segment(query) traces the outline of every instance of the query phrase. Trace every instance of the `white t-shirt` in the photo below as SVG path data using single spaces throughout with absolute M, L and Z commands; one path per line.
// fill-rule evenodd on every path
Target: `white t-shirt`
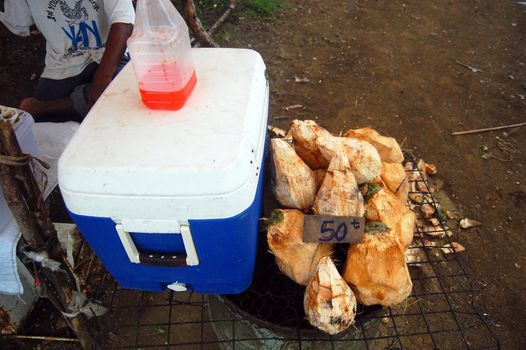
M 128 23 L 133 24 L 135 20 L 135 13 L 131 0 L 4 0 L 4 12 L 0 12 L 0 19 L 10 31 L 17 35 L 24 36 L 30 35 L 30 26 L 35 24 L 46 39 L 46 50 L 45 67 L 42 77 L 53 79 L 63 79 L 80 74 L 85 67 L 93 62 L 100 63 L 111 24 L 116 23 Z

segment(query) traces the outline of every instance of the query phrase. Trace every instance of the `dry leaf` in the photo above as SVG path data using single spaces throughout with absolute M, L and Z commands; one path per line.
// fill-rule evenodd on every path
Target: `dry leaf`
M 424 239 L 423 241 L 424 247 L 428 248 L 437 246 L 437 243 L 433 241 L 431 241 Z
M 311 81 L 308 78 L 304 77 L 302 77 L 294 76 L 294 82 L 297 83 L 308 83 Z
M 482 225 L 482 223 L 472 219 L 466 218 L 463 219 L 459 221 L 461 222 L 459 224 L 461 228 L 466 229 L 473 227 L 476 227 Z
M 437 174 L 437 169 L 435 165 L 433 164 L 428 163 L 424 163 L 424 166 L 426 174 L 431 175 L 433 175 Z
M 435 227 L 431 226 L 428 226 L 422 230 L 425 234 L 431 237 L 436 238 L 444 238 L 446 234 L 445 231 L 441 230 L 437 230 Z
M 460 244 L 456 242 L 452 242 L 443 246 L 441 249 L 444 254 L 448 254 L 457 253 L 465 251 L 465 247 Z
M 277 127 L 275 127 L 271 125 L 269 125 L 268 128 L 269 131 L 273 133 L 277 136 L 281 138 L 284 138 L 286 135 L 286 131 Z
M 430 218 L 434 215 L 436 211 L 434 207 L 431 205 L 427 203 L 426 203 L 421 206 L 421 211 L 424 217 L 429 219 Z
M 419 263 L 426 260 L 425 259 L 425 253 L 422 249 L 421 247 L 414 247 L 407 249 L 405 253 L 405 257 L 406 263 L 410 265 L 410 267 L 420 267 L 423 265 Z

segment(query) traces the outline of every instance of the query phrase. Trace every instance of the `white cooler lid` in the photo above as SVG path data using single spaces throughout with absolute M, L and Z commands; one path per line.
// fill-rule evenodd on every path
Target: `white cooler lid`
M 77 214 L 94 216 L 136 219 L 176 219 L 224 218 L 236 215 L 248 208 L 254 199 L 263 155 L 268 109 L 268 85 L 265 75 L 265 66 L 260 55 L 251 49 L 192 49 L 197 78 L 197 84 L 185 107 L 178 111 L 150 110 L 142 104 L 132 65 L 128 64 L 114 80 L 93 107 L 59 160 L 59 183 L 67 208 Z

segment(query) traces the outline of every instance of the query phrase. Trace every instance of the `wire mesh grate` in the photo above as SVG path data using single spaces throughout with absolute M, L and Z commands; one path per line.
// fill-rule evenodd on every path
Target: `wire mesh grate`
M 409 250 L 415 258 L 409 264 L 413 287 L 412 295 L 401 305 L 388 308 L 376 307 L 360 308 L 355 325 L 341 336 L 330 336 L 312 328 L 305 319 L 303 308 L 304 287 L 295 284 L 279 272 L 268 249 L 265 236 L 261 234 L 253 285 L 244 294 L 229 296 L 208 296 L 191 293 L 153 293 L 122 290 L 114 283 L 110 292 L 105 295 L 111 307 L 111 313 L 108 319 L 108 333 L 116 335 L 108 343 L 109 348 L 120 349 L 143 348 L 176 349 L 357 349 L 417 349 L 430 348 L 473 349 L 500 349 L 500 343 L 483 317 L 474 307 L 474 295 L 476 291 L 457 253 L 447 253 L 442 250 L 452 243 L 448 227 L 441 221 L 439 225 L 430 231 L 417 226 L 413 243 Z M 435 217 L 440 220 L 439 206 L 425 177 L 413 156 L 406 153 L 406 170 L 410 176 L 411 193 L 425 196 L 427 203 L 435 209 Z M 336 261 L 343 261 L 344 249 L 336 251 Z M 421 211 L 415 210 L 418 216 L 421 220 Z
M 268 249 L 265 235 L 261 233 L 253 283 L 247 291 L 239 295 L 226 296 L 216 295 L 201 295 L 190 292 L 178 293 L 167 291 L 161 293 L 145 292 L 121 289 L 103 268 L 88 270 L 83 278 L 90 287 L 92 295 L 100 300 L 110 311 L 94 323 L 104 348 L 113 349 L 300 349 L 478 349 L 500 349 L 500 343 L 484 318 L 476 309 L 474 303 L 476 291 L 457 253 L 444 251 L 453 242 L 443 221 L 442 213 L 423 172 L 417 165 L 417 160 L 412 154 L 406 154 L 406 170 L 409 174 L 411 193 L 423 196 L 434 209 L 434 216 L 441 222 L 431 232 L 421 225 L 417 225 L 412 246 L 408 249 L 413 260 L 408 262 L 414 290 L 405 302 L 395 307 L 359 307 L 355 325 L 339 336 L 329 336 L 311 327 L 305 319 L 303 308 L 304 287 L 297 285 L 279 272 Z M 345 249 L 341 248 L 335 251 L 335 260 L 341 264 L 344 260 Z M 421 210 L 415 210 L 418 220 L 422 220 Z

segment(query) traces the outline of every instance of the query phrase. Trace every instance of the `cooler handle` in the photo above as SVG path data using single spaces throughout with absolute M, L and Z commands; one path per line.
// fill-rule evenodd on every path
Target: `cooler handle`
M 146 253 L 138 251 L 129 233 L 123 229 L 122 224 L 118 223 L 115 227 L 116 231 L 128 257 L 132 263 L 160 266 L 170 266 L 174 267 L 195 266 L 199 264 L 199 260 L 189 225 L 181 225 L 180 228 L 184 246 L 187 254 Z

